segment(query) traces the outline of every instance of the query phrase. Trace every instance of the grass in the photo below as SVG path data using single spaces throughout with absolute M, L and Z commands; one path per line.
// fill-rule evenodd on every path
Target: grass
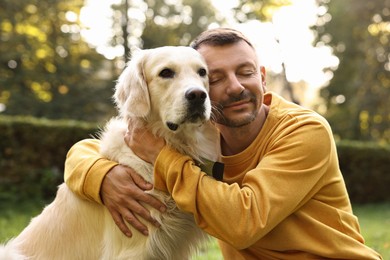
M 354 213 L 358 216 L 362 234 L 365 239 L 366 244 L 381 254 L 383 259 L 390 259 L 390 203 L 384 203 L 382 204 L 370 204 L 364 205 L 354 206 Z
M 358 216 L 362 233 L 368 246 L 380 253 L 384 259 L 390 259 L 390 203 L 383 203 L 379 204 L 354 205 L 354 213 Z M 42 208 L 45 203 L 42 201 L 32 201 L 28 202 L 11 204 L 4 204 L 4 202 L 0 202 L 0 242 L 3 242 L 19 233 L 29 222 L 31 217 L 39 214 Z M 197 256 L 193 257 L 193 260 L 218 260 L 222 259 L 216 240 L 212 239 Z
M 42 210 L 46 202 L 40 201 L 26 201 L 21 203 L 17 203 L 13 202 L 12 205 L 1 201 L 0 204 L 0 242 L 3 242 L 16 235 L 20 233 L 27 225 L 32 217 L 38 215 Z

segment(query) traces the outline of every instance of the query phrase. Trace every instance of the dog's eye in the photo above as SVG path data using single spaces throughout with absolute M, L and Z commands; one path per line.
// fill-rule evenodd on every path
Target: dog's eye
M 198 70 L 198 74 L 202 77 L 206 76 L 207 72 L 206 69 L 202 68 Z
M 162 70 L 159 74 L 160 77 L 165 78 L 173 78 L 175 76 L 175 72 L 173 70 L 166 68 Z

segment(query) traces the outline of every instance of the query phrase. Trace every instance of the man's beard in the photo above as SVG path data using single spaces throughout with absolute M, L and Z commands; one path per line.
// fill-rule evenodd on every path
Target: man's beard
M 244 117 L 238 119 L 228 118 L 224 116 L 223 111 L 223 107 L 228 105 L 232 103 L 238 102 L 242 100 L 250 100 L 249 102 L 253 103 L 255 108 L 258 107 L 257 101 L 259 101 L 254 94 L 248 91 L 244 90 L 239 96 L 231 97 L 227 100 L 223 102 L 217 104 L 213 102 L 213 113 L 212 120 L 216 123 L 230 127 L 238 128 L 250 124 L 255 119 L 258 114 L 257 110 L 252 111 Z

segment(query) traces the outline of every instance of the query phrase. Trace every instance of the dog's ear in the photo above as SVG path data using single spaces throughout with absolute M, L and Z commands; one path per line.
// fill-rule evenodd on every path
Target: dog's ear
M 136 50 L 133 55 L 127 66 L 120 76 L 116 85 L 115 88 L 114 100 L 119 110 L 121 116 L 125 118 L 132 117 L 144 117 L 148 115 L 150 111 L 150 101 L 148 89 L 146 80 L 143 71 L 143 65 L 146 58 L 147 52 L 146 50 Z

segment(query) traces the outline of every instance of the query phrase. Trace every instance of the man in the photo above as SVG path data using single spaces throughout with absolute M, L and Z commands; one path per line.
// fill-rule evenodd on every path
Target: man
M 343 259 L 381 259 L 378 253 L 364 245 L 364 241 L 359 232 L 359 225 L 353 213 L 343 179 L 339 169 L 336 150 L 331 130 L 326 120 L 314 112 L 291 103 L 273 93 L 265 93 L 265 68 L 260 66 L 253 46 L 240 32 L 230 29 L 214 29 L 202 33 L 191 45 L 204 56 L 209 68 L 210 96 L 215 109 L 214 123 L 220 132 L 222 159 L 225 165 L 223 183 L 208 177 L 195 165 L 192 159 L 179 153 L 165 145 L 164 141 L 141 129 L 130 129 L 126 139 L 128 144 L 140 157 L 154 165 L 154 188 L 171 193 L 180 209 L 192 213 L 198 225 L 208 233 L 218 239 L 224 259 L 322 259 L 326 258 Z M 156 208 L 164 209 L 160 203 L 146 196 L 142 190 L 151 188 L 150 184 L 144 183 L 129 169 L 103 159 L 98 154 L 98 141 L 84 141 L 72 147 L 67 159 L 65 177 L 67 183 L 77 194 L 106 204 L 121 230 L 130 235 L 124 226 L 123 218 L 147 235 L 146 229 L 139 224 L 133 212 L 153 222 L 149 215 L 137 201 L 147 202 Z M 128 180 L 132 177 L 133 181 L 127 186 Z

